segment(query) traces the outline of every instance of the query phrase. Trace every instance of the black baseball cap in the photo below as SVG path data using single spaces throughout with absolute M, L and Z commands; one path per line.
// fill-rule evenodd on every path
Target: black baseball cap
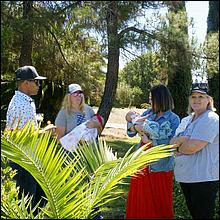
M 208 86 L 193 85 L 190 93 L 191 94 L 195 92 L 203 94 L 208 94 Z
M 24 66 L 19 68 L 18 68 L 15 73 L 16 73 L 16 79 L 19 80 L 30 80 L 34 79 L 35 80 L 42 80 L 46 79 L 46 77 L 40 76 L 39 75 L 36 70 L 35 67 L 31 66 Z

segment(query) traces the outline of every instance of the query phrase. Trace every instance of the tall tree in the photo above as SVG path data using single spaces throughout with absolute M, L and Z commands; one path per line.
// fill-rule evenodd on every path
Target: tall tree
M 207 21 L 207 33 L 214 32 L 218 32 L 219 30 L 219 1 L 209 1 L 209 9 Z
M 133 45 L 136 41 L 136 45 L 140 45 L 140 42 L 147 41 L 148 38 L 155 38 L 154 34 L 150 33 L 145 29 L 137 28 L 139 23 L 135 20 L 137 16 L 143 16 L 144 13 L 146 13 L 146 9 L 150 7 L 155 8 L 160 7 L 160 2 L 144 1 L 109 1 L 101 2 L 95 1 L 93 2 L 86 2 L 86 4 L 89 4 L 91 8 L 99 14 L 99 18 L 96 18 L 95 24 L 93 26 L 99 31 L 103 31 L 104 35 L 107 34 L 107 49 L 108 47 L 107 56 L 108 61 L 106 77 L 105 88 L 101 103 L 98 112 L 102 115 L 106 123 L 108 119 L 114 102 L 117 87 L 120 50 L 124 48 L 129 45 Z M 90 16 L 95 14 L 91 12 Z
M 167 2 L 168 6 L 169 26 L 170 29 L 169 34 L 169 39 L 173 41 L 173 44 L 165 45 L 165 53 L 167 53 L 168 71 L 168 87 L 173 97 L 175 106 L 174 110 L 181 118 L 187 115 L 188 99 L 189 94 L 192 82 L 191 66 L 192 64 L 192 56 L 188 40 L 188 34 L 187 27 L 188 29 L 187 21 L 187 17 L 185 5 L 185 1 L 170 1 L 172 2 Z
M 23 1 L 23 20 L 22 18 L 23 26 L 22 24 L 23 30 L 22 36 L 21 51 L 19 61 L 19 66 L 30 65 L 32 65 L 32 55 L 33 37 L 33 28 L 32 15 L 33 1 Z
M 103 96 L 98 112 L 102 115 L 104 116 L 106 122 L 111 112 L 111 111 L 117 88 L 118 77 L 119 61 L 119 51 L 120 47 L 119 47 L 118 26 L 118 4 L 116 1 L 112 1 L 109 3 L 109 7 L 107 11 L 106 22 L 107 20 L 107 28 L 108 50 L 108 58 L 107 71 L 105 84 L 105 88 Z
M 219 1 L 209 1 L 209 11 L 207 21 L 207 34 L 206 49 L 206 53 L 207 57 L 211 57 L 211 59 L 207 59 L 207 63 L 206 67 L 208 82 L 210 93 L 214 100 L 215 106 L 217 110 L 218 114 L 219 112 Z
M 49 120 L 53 121 L 60 107 L 65 90 L 67 84 L 75 82 L 81 84 L 85 91 L 85 97 L 92 104 L 98 106 L 100 103 L 101 95 L 103 91 L 105 74 L 101 71 L 101 67 L 105 64 L 100 50 L 99 45 L 95 39 L 90 37 L 81 30 L 83 28 L 72 12 L 79 5 L 78 1 L 65 2 L 47 1 L 34 1 L 33 5 L 28 2 L 15 1 L 5 2 L 1 1 L 1 7 L 2 19 L 1 34 L 3 41 L 1 41 L 2 58 L 1 61 L 1 72 L 4 78 L 10 76 L 10 80 L 14 80 L 14 71 L 21 65 L 34 65 L 38 72 L 48 77 L 42 84 L 44 97 L 39 93 L 35 98 L 37 106 L 37 112 L 45 113 L 45 121 Z M 13 94 L 14 88 L 13 83 L 9 96 L 1 93 L 1 96 L 4 96 L 4 113 L 2 118 L 5 118 L 5 114 L 7 109 L 8 104 Z M 31 28 L 33 36 L 28 37 L 27 33 L 31 34 Z M 10 90 L 2 88 L 2 92 Z M 18 58 L 20 53 L 20 60 Z
M 106 49 L 102 52 L 108 59 L 105 88 L 101 103 L 98 111 L 104 118 L 106 123 L 107 122 L 115 97 L 118 80 L 118 72 L 120 49 L 125 50 L 134 46 L 138 49 L 144 44 L 145 47 L 151 39 L 165 45 L 171 44 L 176 46 L 176 40 L 171 38 L 167 39 L 167 31 L 165 35 L 156 28 L 152 29 L 152 20 L 150 19 L 143 25 L 137 18 L 139 17 L 146 18 L 148 14 L 147 9 L 151 9 L 160 8 L 163 2 L 158 1 L 81 1 L 75 5 L 75 1 L 44 1 L 41 2 L 37 1 L 33 5 L 35 26 L 34 32 L 33 57 L 34 64 L 40 72 L 47 76 L 50 81 L 61 82 L 61 86 L 73 80 L 78 83 L 82 83 L 84 88 L 93 88 L 93 82 L 97 82 L 98 80 L 91 81 L 91 73 L 100 72 L 98 62 L 100 59 L 93 55 L 92 50 L 89 46 L 85 46 L 85 34 L 81 42 L 81 33 L 87 31 L 89 27 L 94 28 L 98 31 L 103 33 L 104 44 L 102 46 Z M 76 48 L 82 44 L 82 50 L 76 52 Z M 97 63 L 91 67 L 85 60 L 89 60 L 89 64 Z M 180 47 L 185 47 L 185 43 L 183 46 L 180 42 Z M 88 55 L 91 54 L 91 60 Z M 55 88 L 53 85 L 51 88 Z

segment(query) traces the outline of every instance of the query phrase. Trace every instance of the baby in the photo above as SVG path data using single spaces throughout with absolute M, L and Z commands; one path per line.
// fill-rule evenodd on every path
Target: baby
M 156 122 L 147 120 L 148 116 L 139 116 L 141 115 L 134 111 L 130 111 L 126 114 L 125 118 L 127 122 L 131 122 L 135 125 L 136 124 L 141 125 L 142 130 L 140 131 L 139 132 L 139 133 L 141 137 L 142 142 L 145 143 L 149 141 L 149 138 L 155 142 L 155 140 L 159 138 L 159 124 Z M 154 145 L 157 143 L 153 143 Z
M 72 151 L 76 148 L 80 141 L 85 141 L 89 142 L 93 141 L 97 138 L 98 134 L 98 130 L 101 129 L 104 123 L 104 119 L 98 114 L 95 114 L 92 118 L 83 123 L 76 127 L 70 132 L 61 138 L 60 137 L 60 142 L 64 149 L 69 150 L 67 151 Z M 96 123 L 98 122 L 100 125 L 100 127 L 98 128 L 89 127 L 95 122 Z

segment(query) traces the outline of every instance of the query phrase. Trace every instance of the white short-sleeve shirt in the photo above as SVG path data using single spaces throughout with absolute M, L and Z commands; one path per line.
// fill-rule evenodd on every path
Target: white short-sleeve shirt
M 21 128 L 30 120 L 34 122 L 35 128 L 37 128 L 36 108 L 34 101 L 31 97 L 19 91 L 15 91 L 15 95 L 12 98 L 9 104 L 6 117 L 6 127 L 9 128 L 14 128 L 17 124 L 20 117 L 20 121 L 18 126 L 19 130 Z

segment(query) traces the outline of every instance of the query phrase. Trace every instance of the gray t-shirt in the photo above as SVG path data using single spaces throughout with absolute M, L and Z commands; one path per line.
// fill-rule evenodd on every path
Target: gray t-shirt
M 81 123 L 85 121 L 90 119 L 95 113 L 91 106 L 85 105 L 85 108 L 84 113 L 76 112 L 71 112 L 69 115 L 66 110 L 62 108 L 58 113 L 58 114 L 55 120 L 55 125 L 57 126 L 61 126 L 66 128 L 66 134 L 73 130 L 79 123 L 76 122 L 80 120 L 81 120 Z
M 175 161 L 174 172 L 176 181 L 180 182 L 189 183 L 197 182 L 214 181 L 219 180 L 219 116 L 212 111 L 208 110 L 199 117 L 193 122 L 189 123 L 185 131 L 179 134 L 183 136 L 188 136 L 192 139 L 202 140 L 208 142 L 208 144 L 198 152 L 188 155 L 184 155 L 176 156 Z

